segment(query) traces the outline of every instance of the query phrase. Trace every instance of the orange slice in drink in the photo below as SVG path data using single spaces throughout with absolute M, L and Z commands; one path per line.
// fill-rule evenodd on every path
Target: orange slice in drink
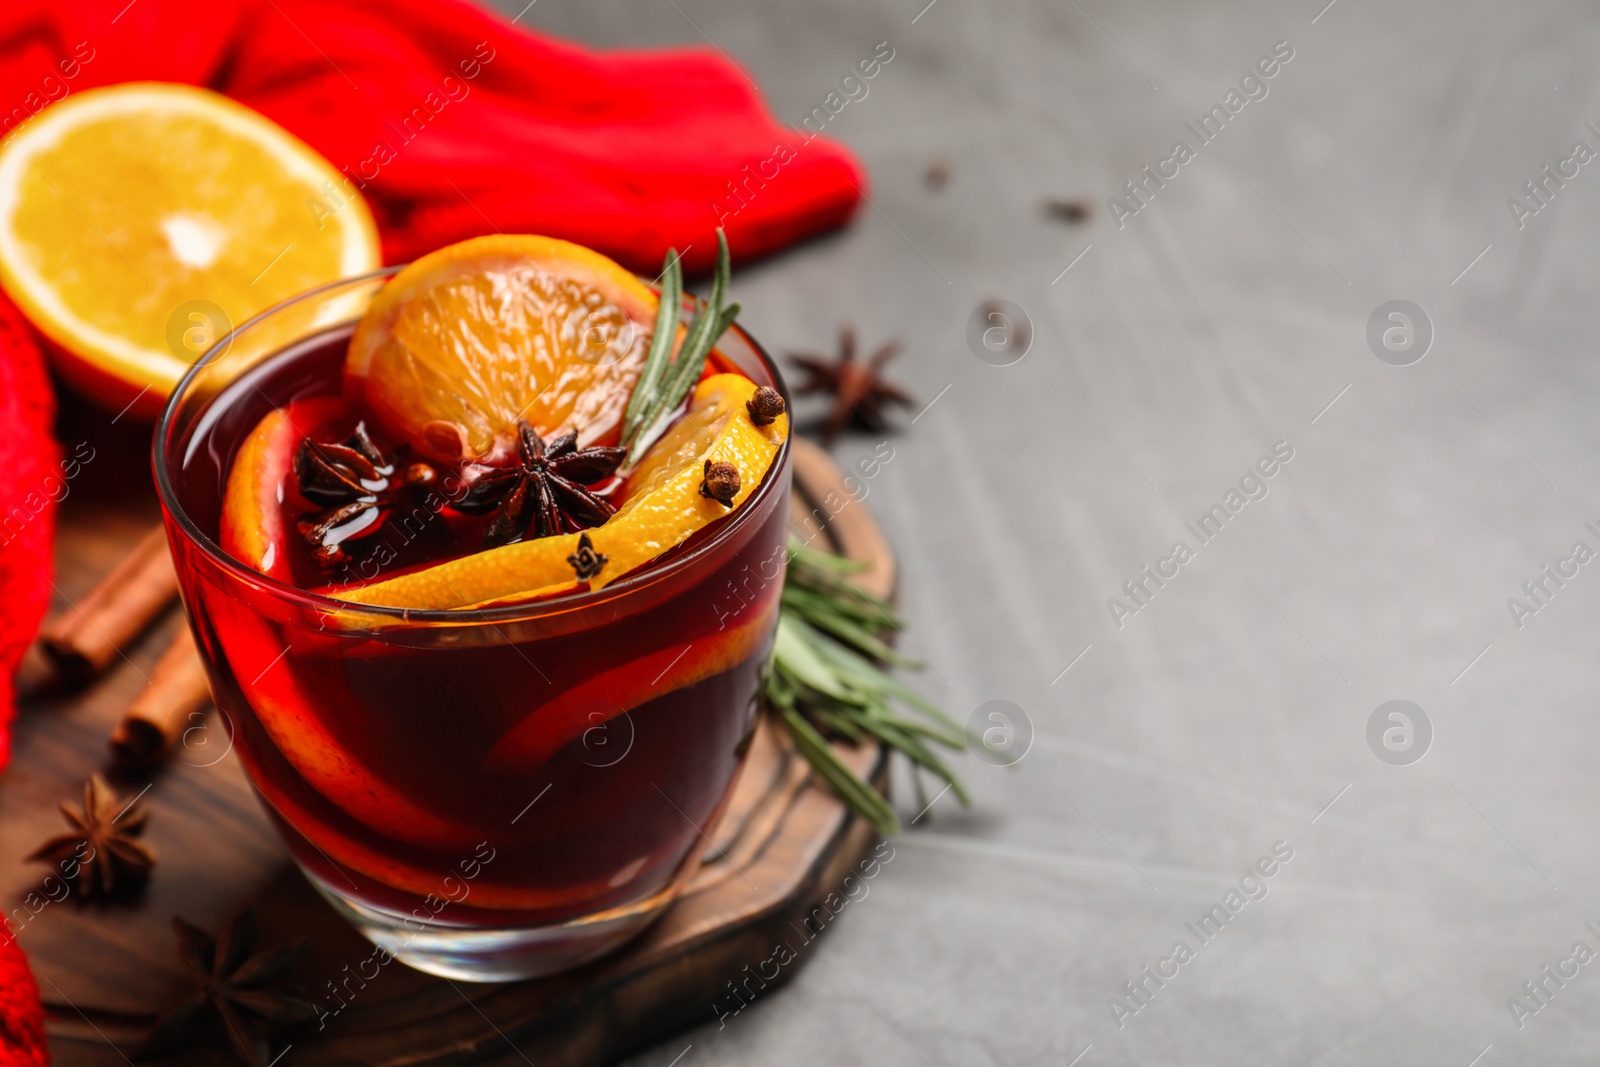
M 294 492 L 292 457 L 307 429 L 320 426 L 344 408 L 341 399 L 323 396 L 300 401 L 267 414 L 246 439 L 234 459 L 226 481 L 219 533 L 221 548 L 237 560 L 270 577 L 292 584 L 294 580 L 288 543 L 289 532 L 282 505 L 286 494 Z
M 550 237 L 501 235 L 468 240 L 427 255 L 400 272 L 377 296 L 351 339 L 346 369 L 346 396 L 370 412 L 391 435 L 444 462 L 500 459 L 513 453 L 518 419 L 527 421 L 547 439 L 574 428 L 585 446 L 616 433 L 647 348 L 658 304 L 656 295 L 626 269 L 596 252 Z
M 327 862 L 362 874 L 384 884 L 440 903 L 447 900 L 482 908 L 502 910 L 538 910 L 559 907 L 595 897 L 609 887 L 603 884 L 578 884 L 555 889 L 541 889 L 495 884 L 490 876 L 469 882 L 457 876 L 453 867 L 443 865 L 432 870 L 402 862 L 333 828 L 296 802 L 291 794 L 274 784 L 269 776 L 251 773 L 251 784 L 270 804 L 279 817 L 315 847 Z M 456 862 L 480 855 L 479 847 L 494 847 L 480 834 L 457 846 Z M 443 920 L 449 920 L 449 909 L 444 909 Z
M 0 153 L 0 284 L 48 339 L 59 369 L 69 380 L 112 411 L 128 407 L 134 415 L 153 416 L 187 367 L 232 327 L 282 300 L 319 284 L 373 270 L 381 263 L 376 229 L 367 207 L 335 168 L 301 141 L 257 112 L 207 90 L 167 83 L 130 83 L 77 93 L 53 105 L 10 135 Z
M 476 840 L 473 829 L 456 823 L 419 803 L 377 773 L 354 747 L 337 737 L 327 718 L 344 714 L 339 703 L 317 697 L 319 689 L 311 677 L 301 677 L 298 655 L 318 635 L 279 626 L 261 617 L 252 606 L 220 598 L 211 604 L 218 630 L 228 633 L 225 660 L 246 703 L 279 752 L 309 786 L 353 818 L 384 836 L 424 846 L 459 848 Z
M 336 738 L 313 709 L 324 709 L 325 703 L 308 694 L 285 663 L 267 667 L 253 682 L 240 677 L 240 687 L 254 714 L 283 756 L 312 788 L 369 829 L 398 840 L 434 847 L 464 847 L 473 840 L 477 831 L 438 815 L 419 804 L 386 781 Z
M 775 584 L 762 601 L 743 605 L 737 622 L 720 632 L 684 646 L 675 644 L 593 676 L 544 703 L 496 742 L 485 762 L 490 768 L 503 771 L 538 767 L 563 747 L 605 722 L 646 702 L 704 680 L 732 668 L 756 653 L 770 634 L 780 592 Z
M 707 377 L 695 389 L 687 412 L 655 445 L 629 476 L 628 494 L 618 511 L 603 525 L 578 534 L 555 535 L 491 549 L 335 594 L 341 599 L 358 603 L 417 609 L 448 609 L 491 606 L 573 586 L 576 575 L 571 558 L 578 552 L 580 536 L 587 537 L 595 553 L 607 557 L 598 574 L 588 579 L 589 588 L 601 588 L 677 545 L 703 527 L 742 505 L 761 483 L 788 434 L 787 415 L 780 415 L 769 425 L 755 426 L 746 408 L 758 385 L 742 375 L 727 373 Z M 739 471 L 739 488 L 728 507 L 701 493 L 706 463 L 731 463 Z

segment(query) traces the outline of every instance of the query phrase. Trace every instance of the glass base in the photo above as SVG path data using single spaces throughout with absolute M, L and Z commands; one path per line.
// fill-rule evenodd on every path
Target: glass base
M 675 899 L 692 864 L 686 863 L 674 880 L 657 893 L 636 902 L 572 920 L 544 926 L 497 929 L 428 922 L 363 903 L 338 892 L 309 871 L 302 870 L 314 887 L 367 939 L 410 967 L 445 978 L 478 982 L 501 982 L 543 977 L 574 968 L 622 946 L 656 920 Z

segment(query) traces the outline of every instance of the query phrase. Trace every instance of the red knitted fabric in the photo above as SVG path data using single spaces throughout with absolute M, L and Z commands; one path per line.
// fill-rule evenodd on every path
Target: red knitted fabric
M 10 755 L 10 723 L 13 713 L 12 678 L 49 602 L 55 503 L 65 494 L 67 486 L 51 433 L 53 402 L 40 351 L 16 307 L 0 295 L 0 770 Z
M 669 244 L 684 250 L 687 269 L 703 268 L 714 260 L 716 225 L 724 225 L 735 258 L 749 259 L 848 220 L 867 183 L 850 152 L 815 133 L 776 122 L 747 75 L 708 47 L 653 51 L 592 51 L 530 33 L 463 0 L 137 0 L 8 0 L 0 9 L 0 129 L 9 129 L 57 96 L 126 80 L 182 81 L 214 88 L 258 109 L 307 141 L 346 173 L 351 185 L 375 207 L 388 261 L 403 261 L 450 242 L 487 233 L 543 233 L 594 247 L 644 274 L 654 275 Z
M 26 960 L 7 927 L 0 923 L 0 1067 L 44 1067 L 50 1062 L 45 1043 L 44 1016 L 37 987 L 27 965 Z
M 37 987 L 25 959 L 8 929 L 0 928 L 0 1067 L 44 1067 L 50 1062 L 45 1043 L 44 1016 Z

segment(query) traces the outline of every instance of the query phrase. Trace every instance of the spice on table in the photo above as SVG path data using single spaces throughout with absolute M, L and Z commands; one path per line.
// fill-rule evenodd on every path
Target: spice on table
M 110 746 L 118 758 L 130 766 L 149 767 L 159 762 L 196 719 L 203 716 L 212 699 L 208 681 L 191 629 L 184 625 L 158 662 L 145 689 L 140 692 L 111 735 Z
M 129 802 L 116 794 L 98 772 L 85 783 L 82 810 L 75 810 L 64 801 L 59 808 L 72 829 L 45 842 L 27 857 L 28 861 L 55 864 L 69 881 L 75 881 L 84 899 L 104 899 L 142 887 L 157 860 L 152 849 L 138 839 L 144 830 L 148 814 L 138 807 L 138 797 Z
M 831 361 L 819 356 L 792 353 L 791 360 L 810 375 L 797 391 L 801 395 L 823 392 L 831 393 L 835 402 L 822 430 L 823 444 L 831 444 L 846 424 L 852 423 L 870 431 L 881 432 L 887 428 L 883 407 L 890 402 L 909 407 L 915 403 L 904 391 L 880 377 L 881 368 L 899 352 L 899 341 L 890 341 L 881 346 L 865 361 L 856 360 L 856 340 L 853 328 L 847 325 L 841 328 L 839 359 Z
M 924 184 L 931 190 L 941 190 L 947 183 L 949 179 L 950 169 L 948 161 L 942 156 L 936 156 L 928 162 L 923 174 Z
M 1090 217 L 1091 209 L 1086 201 L 1079 199 L 1051 198 L 1045 200 L 1044 207 L 1046 214 L 1055 219 L 1073 225 L 1083 223 Z
M 178 591 L 176 574 L 169 554 L 164 527 L 158 526 L 145 535 L 134 548 L 88 595 L 45 624 L 40 635 L 40 646 L 63 678 L 76 684 L 86 681 L 121 653 L 121 648 L 140 634 L 175 598 Z
M 272 1062 L 267 1036 L 278 1027 L 316 1018 L 316 1006 L 300 997 L 263 988 L 296 967 L 310 946 L 309 938 L 282 948 L 252 953 L 258 934 L 257 914 L 252 907 L 239 912 L 215 938 L 180 919 L 172 919 L 180 957 L 196 983 L 194 992 L 159 1018 L 149 1039 L 133 1055 L 138 1061 L 180 1050 L 188 1046 L 192 1029 L 213 1013 L 221 1017 L 235 1052 L 248 1064 L 265 1067 Z

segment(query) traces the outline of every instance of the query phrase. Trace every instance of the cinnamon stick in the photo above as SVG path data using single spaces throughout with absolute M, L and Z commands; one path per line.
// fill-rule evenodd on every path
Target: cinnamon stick
M 110 745 L 117 757 L 129 765 L 146 766 L 158 763 L 196 720 L 195 713 L 203 713 L 211 700 L 208 680 L 191 630 L 184 625 L 158 662 L 150 678 L 150 683 L 129 708 L 111 736 Z
M 39 644 L 59 672 L 67 681 L 82 682 L 102 670 L 134 638 L 165 610 L 178 593 L 177 580 L 168 549 L 164 530 L 160 525 L 145 535 L 125 558 L 84 598 L 48 622 L 40 633 Z

